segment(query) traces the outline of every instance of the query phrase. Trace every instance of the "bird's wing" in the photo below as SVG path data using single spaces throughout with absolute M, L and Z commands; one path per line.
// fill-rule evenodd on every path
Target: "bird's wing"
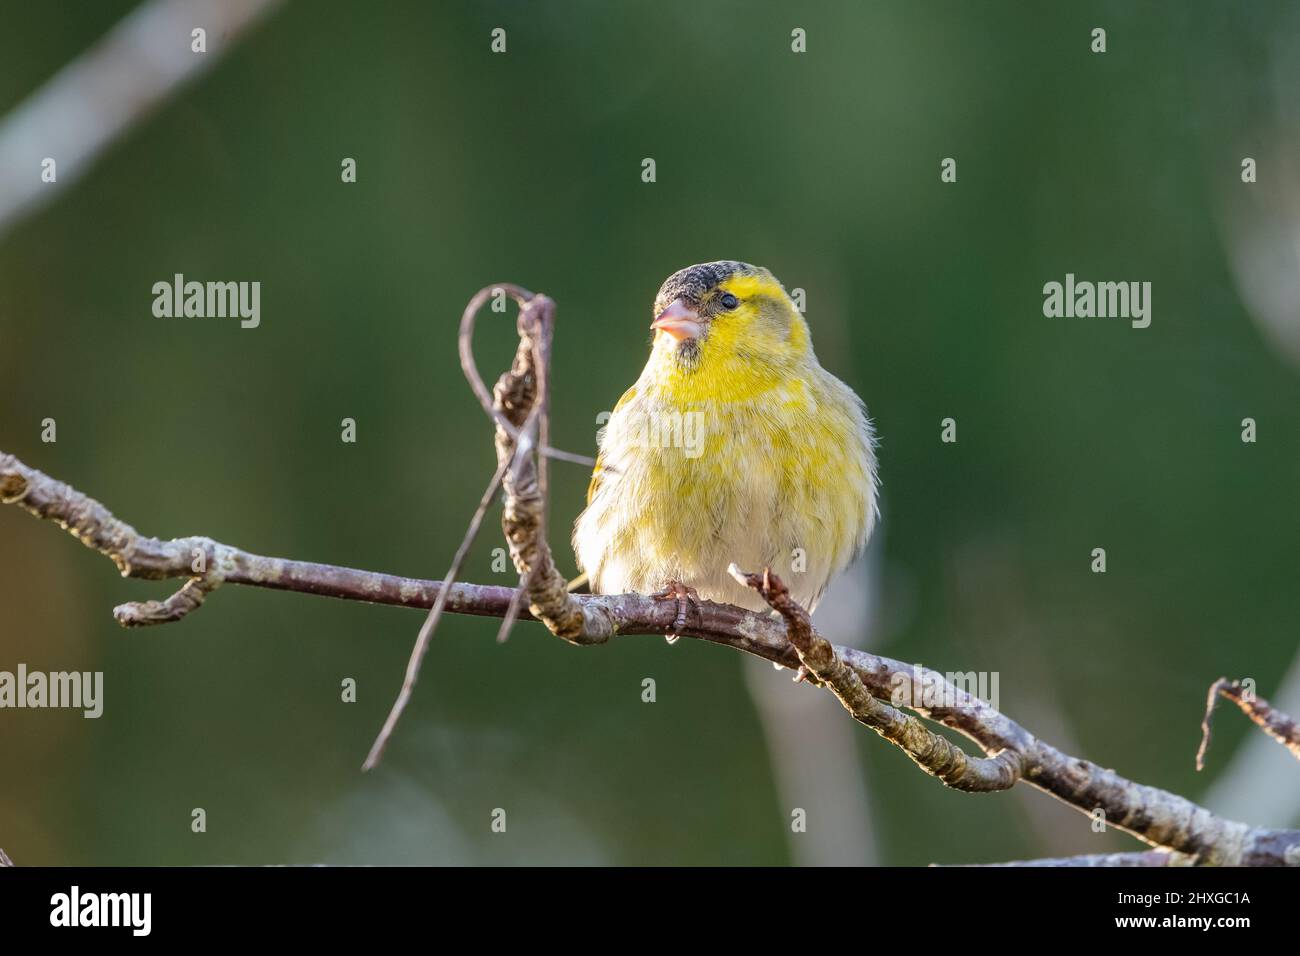
M 589 506 L 599 491 L 602 479 L 602 474 L 606 471 L 604 449 L 598 451 L 589 486 L 586 501 Z M 616 413 L 632 400 L 637 395 L 637 389 L 634 385 L 626 391 L 615 406 L 613 412 Z M 598 439 L 603 439 L 603 429 Z

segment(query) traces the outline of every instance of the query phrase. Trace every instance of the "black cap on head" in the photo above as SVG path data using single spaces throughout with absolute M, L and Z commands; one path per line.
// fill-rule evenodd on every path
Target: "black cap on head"
M 758 267 L 739 261 L 723 260 L 714 262 L 692 265 L 678 271 L 665 280 L 656 297 L 653 310 L 656 315 L 662 312 L 673 301 L 680 298 L 691 304 L 697 304 L 705 293 L 729 277 L 736 275 L 751 275 L 764 271 Z

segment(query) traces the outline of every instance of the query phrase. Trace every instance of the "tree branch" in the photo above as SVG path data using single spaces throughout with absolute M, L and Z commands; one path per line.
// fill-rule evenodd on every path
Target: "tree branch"
M 853 648 L 829 645 L 837 659 L 854 674 L 871 697 L 888 702 L 901 688 L 928 687 L 943 704 L 909 708 L 975 741 L 988 755 L 1014 750 L 1023 764 L 1021 780 L 1088 814 L 1101 809 L 1109 823 L 1151 844 L 1193 856 L 1202 864 L 1243 865 L 1300 865 L 1300 831 L 1268 830 L 1221 818 L 1175 794 L 1127 780 L 1112 771 L 1060 752 L 993 708 L 931 670 Z M 57 523 L 91 548 L 111 559 L 124 577 L 158 580 L 193 577 L 193 552 L 207 555 L 208 580 L 394 606 L 430 609 L 443 590 L 442 582 L 256 554 L 200 536 L 165 540 L 144 536 L 92 498 L 0 451 L 0 503 L 15 504 L 39 518 Z M 795 670 L 805 663 L 787 636 L 786 622 L 729 605 L 701 601 L 688 607 L 683 636 L 727 646 Z M 615 636 L 665 635 L 673 631 L 676 604 L 636 594 L 619 595 L 569 595 L 596 629 L 578 634 L 579 642 Z M 447 612 L 503 619 L 516 595 L 515 587 L 461 583 L 447 589 Z M 141 605 L 127 604 L 114 608 L 114 617 L 125 626 L 159 623 L 161 618 L 140 612 Z M 520 611 L 521 619 L 535 619 L 530 611 Z
M 853 668 L 844 662 L 836 647 L 814 632 L 807 611 L 792 598 L 781 579 L 769 571 L 761 575 L 742 572 L 733 564 L 728 570 L 738 582 L 755 590 L 786 622 L 788 640 L 793 644 L 801 662 L 801 675 L 829 688 L 854 718 L 900 748 L 921 768 L 954 789 L 970 792 L 986 792 L 1010 789 L 1021 776 L 1023 762 L 1019 751 L 1001 748 L 993 757 L 971 757 L 945 738 L 931 731 L 920 721 L 873 697 Z
M 123 576 L 149 579 L 186 578 L 186 584 L 167 601 L 124 604 L 113 615 L 125 627 L 181 620 L 222 584 L 238 584 L 509 620 L 514 614 L 540 622 L 572 644 L 601 644 L 616 636 L 676 634 L 725 645 L 789 668 L 835 694 L 850 713 L 947 785 L 969 791 L 1006 790 L 1019 780 L 1160 849 L 1177 853 L 1200 865 L 1300 865 L 1300 831 L 1265 829 L 1220 817 L 1176 794 L 1137 783 L 1087 761 L 1062 753 L 983 701 L 929 669 L 825 641 L 774 575 L 743 575 L 780 614 L 779 618 L 709 601 L 690 602 L 681 621 L 677 604 L 641 595 L 575 595 L 567 592 L 545 540 L 547 421 L 547 380 L 555 303 L 510 285 L 485 288 L 472 299 L 462 324 L 461 352 L 468 379 L 496 426 L 498 473 L 505 496 L 503 527 L 523 588 L 433 581 L 253 554 L 202 536 L 165 540 L 143 536 L 95 500 L 0 451 L 0 502 L 15 504 L 37 517 L 53 521 L 114 562 Z M 489 398 L 468 349 L 473 314 L 500 287 L 520 301 L 520 344 L 514 363 Z M 409 692 L 436 615 L 430 615 L 413 652 L 403 690 L 371 755 L 376 759 Z M 898 708 L 902 707 L 967 737 L 982 749 L 984 757 L 972 757 Z
M 112 29 L 5 116 L 0 125 L 0 169 L 7 171 L 0 181 L 0 235 L 29 212 L 53 198 L 91 168 L 98 155 L 196 76 L 215 65 L 232 42 L 280 2 L 276 0 L 152 0 L 138 5 Z M 205 28 L 210 51 L 198 54 L 191 49 L 191 30 Z M 57 179 L 46 183 L 41 175 L 41 161 L 47 157 L 56 161 Z

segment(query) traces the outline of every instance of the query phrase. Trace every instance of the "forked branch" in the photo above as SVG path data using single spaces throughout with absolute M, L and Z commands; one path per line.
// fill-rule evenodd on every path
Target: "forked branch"
M 1018 750 L 1003 748 L 990 757 L 972 757 L 944 737 L 931 731 L 921 721 L 874 697 L 853 668 L 847 664 L 835 646 L 814 631 L 807 611 L 793 599 L 779 577 L 767 570 L 762 575 L 743 572 L 733 564 L 728 570 L 738 582 L 755 590 L 786 622 L 786 636 L 794 646 L 801 662 L 800 676 L 829 689 L 854 718 L 900 748 L 922 769 L 953 789 L 971 792 L 986 792 L 1010 789 L 1021 776 L 1023 761 Z

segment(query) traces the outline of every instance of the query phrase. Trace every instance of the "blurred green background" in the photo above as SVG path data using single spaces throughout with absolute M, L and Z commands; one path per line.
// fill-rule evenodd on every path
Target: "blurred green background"
M 1300 766 L 1225 708 L 1205 774 L 1192 767 L 1206 687 L 1218 676 L 1253 677 L 1266 697 L 1297 693 L 1300 364 L 1296 272 L 1300 214 L 1300 20 L 1289 3 L 906 3 L 576 2 L 285 4 L 37 211 L 0 233 L 0 448 L 96 497 L 148 535 L 206 534 L 250 550 L 424 577 L 441 577 L 493 465 L 490 429 L 458 370 L 454 330 L 467 297 L 484 284 L 513 280 L 557 299 L 553 443 L 591 455 L 597 424 L 645 362 L 650 304 L 662 278 L 688 263 L 734 257 L 769 266 L 788 288 L 801 287 L 820 359 L 864 397 L 881 433 L 884 523 L 865 560 L 829 598 L 822 622 L 830 637 L 945 670 L 997 671 L 1002 710 L 1067 751 L 1262 824 L 1300 825 Z M 812 691 L 720 647 L 637 637 L 577 650 L 526 624 L 498 647 L 495 621 L 446 619 L 384 765 L 368 776 L 357 769 L 398 688 L 420 613 L 231 586 L 182 623 L 127 633 L 110 618 L 113 604 L 169 594 L 167 584 L 120 580 L 108 561 L 15 508 L 0 508 L 0 668 L 104 670 L 106 713 L 0 711 L 0 845 L 20 864 L 490 863 L 735 864 L 975 862 L 1138 847 L 1035 791 L 976 797 L 947 791 Z M 0 4 L 0 117 L 95 42 L 133 3 Z M 179 272 L 190 278 L 262 282 L 262 325 L 153 317 L 151 284 Z M 1152 282 L 1154 323 L 1043 318 L 1041 286 L 1065 277 Z M 553 464 L 552 539 L 569 573 L 568 528 L 584 502 L 585 469 Z M 477 348 L 492 376 L 513 353 L 512 322 L 485 312 Z M 495 512 L 464 576 L 494 584 Z M 791 808 L 809 808 L 808 834 L 790 833 Z M 1243 156 L 1259 160 L 1259 183 L 1240 182 Z M 940 183 L 942 158 L 958 159 L 958 183 Z M 340 183 L 341 158 L 357 159 L 358 183 Z M 1092 548 L 1107 549 L 1108 573 L 1089 572 Z M 958 443 L 940 443 L 940 421 L 957 419 Z M 358 443 L 340 442 L 342 418 L 358 420 Z M 1089 52 L 1095 26 L 1107 28 L 1107 53 Z M 792 28 L 807 30 L 807 54 L 790 52 Z M 496 26 L 507 29 L 508 53 L 488 50 Z M 190 833 L 193 807 L 207 810 L 207 833 Z M 359 701 L 340 702 L 343 678 L 357 679 Z M 57 444 L 41 443 L 43 418 L 57 419 Z M 1257 443 L 1239 440 L 1245 416 L 1258 421 Z M 642 158 L 657 160 L 657 183 L 641 182 Z M 642 678 L 657 680 L 657 703 L 641 702 Z M 496 807 L 508 811 L 505 835 L 488 829 Z

